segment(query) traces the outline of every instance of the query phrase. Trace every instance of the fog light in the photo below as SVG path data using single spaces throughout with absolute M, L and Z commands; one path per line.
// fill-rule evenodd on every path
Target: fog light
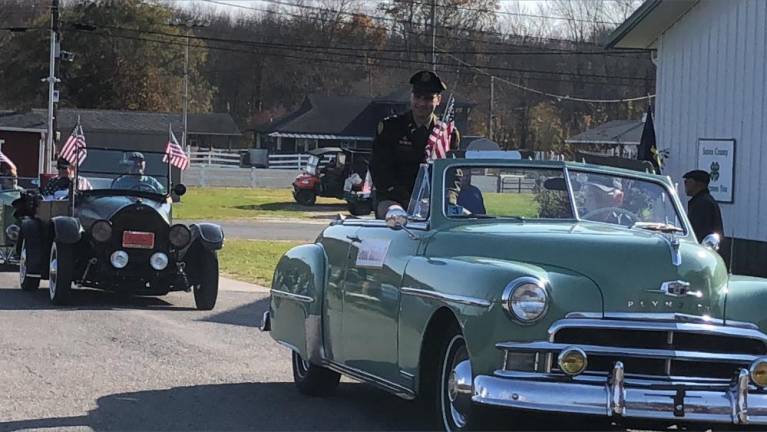
M 587 366 L 587 357 L 584 351 L 576 347 L 567 347 L 558 355 L 558 364 L 561 371 L 570 376 L 574 376 L 583 372 Z
M 7 239 L 13 242 L 17 241 L 19 236 L 20 228 L 17 224 L 13 224 L 9 226 L 8 226 L 5 231 Z
M 153 269 L 160 271 L 166 268 L 168 264 L 168 259 L 167 255 L 161 252 L 158 252 L 153 254 L 150 258 L 150 264 Z
M 751 365 L 749 370 L 751 379 L 756 386 L 763 387 L 767 387 L 767 357 L 762 357 L 755 360 Z
M 118 269 L 121 269 L 126 267 L 128 263 L 129 259 L 127 252 L 119 250 L 112 253 L 110 257 L 110 261 L 113 266 Z

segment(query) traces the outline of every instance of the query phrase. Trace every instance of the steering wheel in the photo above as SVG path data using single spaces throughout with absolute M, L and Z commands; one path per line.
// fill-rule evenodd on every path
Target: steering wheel
M 606 207 L 594 210 L 587 213 L 582 216 L 583 219 L 594 220 L 594 221 L 612 223 L 628 226 L 632 225 L 639 220 L 638 215 L 626 209 L 618 207 Z M 600 217 L 601 216 L 608 216 L 606 217 Z
M 146 192 L 157 193 L 157 189 L 153 186 L 149 184 L 139 182 L 131 187 L 130 190 L 133 190 Z

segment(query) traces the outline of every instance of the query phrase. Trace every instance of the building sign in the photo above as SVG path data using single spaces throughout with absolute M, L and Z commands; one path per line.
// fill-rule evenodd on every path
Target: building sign
M 733 199 L 734 173 L 735 149 L 735 140 L 727 139 L 704 139 L 700 138 L 698 145 L 698 161 L 697 165 L 698 169 L 703 170 L 709 173 L 711 177 L 709 188 L 712 196 L 719 202 L 732 203 Z

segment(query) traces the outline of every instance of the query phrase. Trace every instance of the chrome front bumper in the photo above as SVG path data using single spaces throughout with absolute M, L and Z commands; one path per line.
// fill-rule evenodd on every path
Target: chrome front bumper
M 558 412 L 635 419 L 645 419 L 675 422 L 696 422 L 767 425 L 767 393 L 749 384 L 749 372 L 743 368 L 730 383 L 669 381 L 667 382 L 625 379 L 622 362 L 617 362 L 609 375 L 568 378 L 551 374 L 497 371 L 494 376 L 478 376 L 473 380 L 472 399 L 474 403 L 526 410 Z

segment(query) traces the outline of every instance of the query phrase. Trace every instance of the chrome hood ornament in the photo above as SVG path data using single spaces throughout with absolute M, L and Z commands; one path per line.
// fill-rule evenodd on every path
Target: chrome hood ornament
M 681 297 L 687 297 L 702 298 L 703 294 L 700 290 L 696 291 L 692 291 L 690 283 L 677 280 L 679 281 L 671 281 L 663 282 L 659 290 L 648 290 L 648 292 L 665 294 L 665 296 L 678 298 Z

